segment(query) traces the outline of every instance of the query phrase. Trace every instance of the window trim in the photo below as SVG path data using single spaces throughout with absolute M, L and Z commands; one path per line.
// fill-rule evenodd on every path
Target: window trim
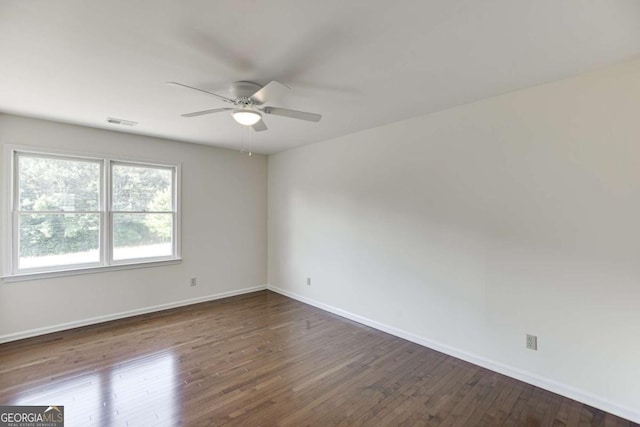
M 2 270 L 3 274 L 0 278 L 5 282 L 9 282 L 117 270 L 181 263 L 181 163 L 165 162 L 105 154 L 81 152 L 20 145 L 5 145 L 3 156 L 3 197 L 2 234 L 7 237 L 3 245 Z M 100 177 L 99 212 L 101 223 L 99 241 L 100 260 L 96 263 L 88 263 L 31 268 L 22 270 L 18 268 L 18 244 L 19 240 L 17 223 L 20 212 L 14 211 L 18 190 L 17 169 L 18 165 L 17 157 L 22 154 L 35 157 L 40 156 L 47 158 L 54 157 L 72 160 L 85 160 L 100 163 Z M 112 259 L 113 243 L 111 233 L 113 214 L 111 203 L 111 169 L 113 164 L 123 164 L 137 166 L 162 168 L 172 170 L 173 200 L 173 211 L 162 212 L 173 214 L 173 224 L 172 255 L 156 257 L 135 258 L 116 261 Z

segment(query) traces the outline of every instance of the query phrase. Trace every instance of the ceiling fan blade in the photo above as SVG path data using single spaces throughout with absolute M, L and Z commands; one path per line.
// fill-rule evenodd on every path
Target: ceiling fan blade
M 289 87 L 275 80 L 270 82 L 254 93 L 250 98 L 254 103 L 259 105 L 263 104 L 268 100 L 274 98 L 275 95 L 285 89 L 289 90 Z
M 265 107 L 261 110 L 266 114 L 271 114 L 291 118 L 309 121 L 315 122 L 319 122 L 322 116 L 319 114 L 287 109 L 276 107 Z
M 180 115 L 183 117 L 194 117 L 215 113 L 225 111 L 233 110 L 233 108 L 219 108 L 215 109 L 212 109 L 195 112 Z
M 263 120 L 260 120 L 252 126 L 253 130 L 257 132 L 262 131 L 264 131 L 268 129 L 266 125 Z
M 234 104 L 234 101 L 231 99 L 211 92 L 201 89 L 190 86 L 176 82 L 166 82 L 166 84 L 174 86 L 177 86 L 189 89 L 210 95 L 211 95 L 229 103 Z

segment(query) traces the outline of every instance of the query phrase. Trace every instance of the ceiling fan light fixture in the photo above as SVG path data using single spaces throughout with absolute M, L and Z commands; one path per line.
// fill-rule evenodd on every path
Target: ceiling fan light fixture
M 261 114 L 257 111 L 252 109 L 246 108 L 240 108 L 233 111 L 232 116 L 239 124 L 247 126 L 251 126 L 257 123 L 262 118 Z

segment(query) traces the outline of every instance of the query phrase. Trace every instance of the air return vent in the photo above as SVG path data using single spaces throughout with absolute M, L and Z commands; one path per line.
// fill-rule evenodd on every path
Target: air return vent
M 127 126 L 132 127 L 137 125 L 138 123 L 137 122 L 121 119 L 109 117 L 105 120 L 109 123 L 119 125 Z

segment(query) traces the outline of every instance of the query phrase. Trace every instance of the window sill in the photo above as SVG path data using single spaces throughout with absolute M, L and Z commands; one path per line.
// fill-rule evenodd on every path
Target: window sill
M 30 273 L 22 273 L 14 275 L 10 275 L 1 277 L 2 281 L 6 283 L 53 278 L 59 277 L 99 273 L 114 271 L 135 269 L 152 267 L 178 264 L 182 262 L 182 258 L 168 260 L 141 262 L 137 262 L 133 263 L 83 268 L 76 268 L 68 270 L 60 270 L 44 272 Z

